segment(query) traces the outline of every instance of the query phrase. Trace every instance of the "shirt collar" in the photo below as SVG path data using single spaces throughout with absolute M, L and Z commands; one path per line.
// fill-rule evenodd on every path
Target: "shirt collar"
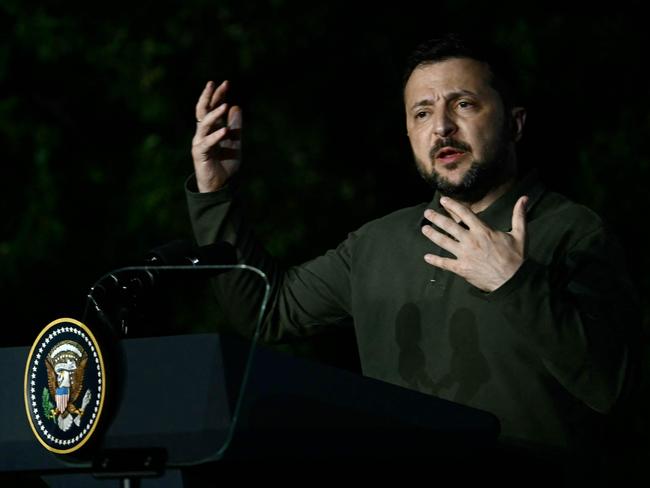
M 520 179 L 504 194 L 500 197 L 485 210 L 477 214 L 484 223 L 494 229 L 506 232 L 511 230 L 512 214 L 514 206 L 518 199 L 524 195 L 528 196 L 527 212 L 530 212 L 546 190 L 539 178 L 538 170 L 533 169 Z M 436 191 L 432 200 L 426 208 L 431 209 L 446 215 L 447 213 L 440 203 L 441 192 Z M 421 215 L 418 220 L 418 228 L 431 223 Z

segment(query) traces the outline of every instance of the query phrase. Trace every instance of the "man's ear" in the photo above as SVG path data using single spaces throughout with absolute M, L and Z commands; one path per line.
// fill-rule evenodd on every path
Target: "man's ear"
M 525 124 L 526 118 L 527 113 L 525 108 L 521 107 L 513 107 L 511 110 L 512 134 L 514 142 L 518 142 L 523 136 L 523 129 Z

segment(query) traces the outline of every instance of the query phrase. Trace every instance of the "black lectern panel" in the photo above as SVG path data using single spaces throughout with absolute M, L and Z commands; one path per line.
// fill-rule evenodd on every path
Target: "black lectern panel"
M 103 443 L 104 448 L 164 447 L 168 454 L 168 464 L 175 465 L 194 463 L 206 457 L 213 457 L 226 440 L 231 420 L 232 401 L 226 391 L 225 375 L 242 374 L 223 364 L 222 344 L 219 335 L 197 336 L 186 335 L 123 341 L 124 395 Z
M 317 458 L 428 456 L 458 449 L 491 447 L 496 440 L 499 428 L 498 420 L 491 414 L 313 362 L 289 356 L 258 346 L 253 353 L 252 367 L 238 411 L 237 400 L 251 346 L 243 340 L 214 334 L 121 340 L 122 381 L 118 403 L 105 435 L 94 454 L 107 450 L 146 449 L 165 453 L 165 466 L 169 468 L 200 464 L 211 461 L 226 462 L 230 459 L 267 458 L 282 456 Z M 0 417 L 0 472 L 58 473 L 64 471 L 91 472 L 91 461 L 73 464 L 46 451 L 35 439 L 26 420 L 22 388 L 28 348 L 0 348 L 0 369 L 8 380 L 0 391 L 0 400 L 4 413 Z
M 466 457 L 468 450 L 488 448 L 495 445 L 500 429 L 498 419 L 492 414 L 346 371 L 272 351 L 258 346 L 253 359 L 253 367 L 248 382 L 233 444 L 226 453 L 226 457 L 250 456 L 260 458 L 289 456 L 293 458 L 405 458 L 438 456 L 442 453 L 450 458 L 459 453 Z

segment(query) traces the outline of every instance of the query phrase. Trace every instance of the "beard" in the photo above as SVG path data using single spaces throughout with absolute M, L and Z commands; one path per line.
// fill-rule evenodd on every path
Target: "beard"
M 514 173 L 513 161 L 507 136 L 507 128 L 505 123 L 503 129 L 494 143 L 486 147 L 486 156 L 481 160 L 473 160 L 470 167 L 463 176 L 459 183 L 453 183 L 448 179 L 435 170 L 434 158 L 437 151 L 443 147 L 450 147 L 467 152 L 471 149 L 469 145 L 450 138 L 446 138 L 440 141 L 431 149 L 429 157 L 432 162 L 431 172 L 427 171 L 426 166 L 416 156 L 416 166 L 421 176 L 432 189 L 438 191 L 443 195 L 467 203 L 476 203 L 486 196 L 488 192 L 506 182 Z M 457 169 L 459 162 L 446 166 L 451 170 Z

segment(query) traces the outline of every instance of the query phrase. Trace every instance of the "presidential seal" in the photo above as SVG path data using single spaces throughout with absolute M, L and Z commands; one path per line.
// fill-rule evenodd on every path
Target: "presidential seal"
M 63 318 L 52 322 L 44 328 L 31 348 L 27 362 L 24 387 L 27 416 L 32 429 L 39 442 L 50 451 L 61 454 L 71 453 L 81 448 L 91 437 L 99 422 L 104 402 L 106 387 L 104 363 L 99 345 L 89 328 L 75 319 Z

